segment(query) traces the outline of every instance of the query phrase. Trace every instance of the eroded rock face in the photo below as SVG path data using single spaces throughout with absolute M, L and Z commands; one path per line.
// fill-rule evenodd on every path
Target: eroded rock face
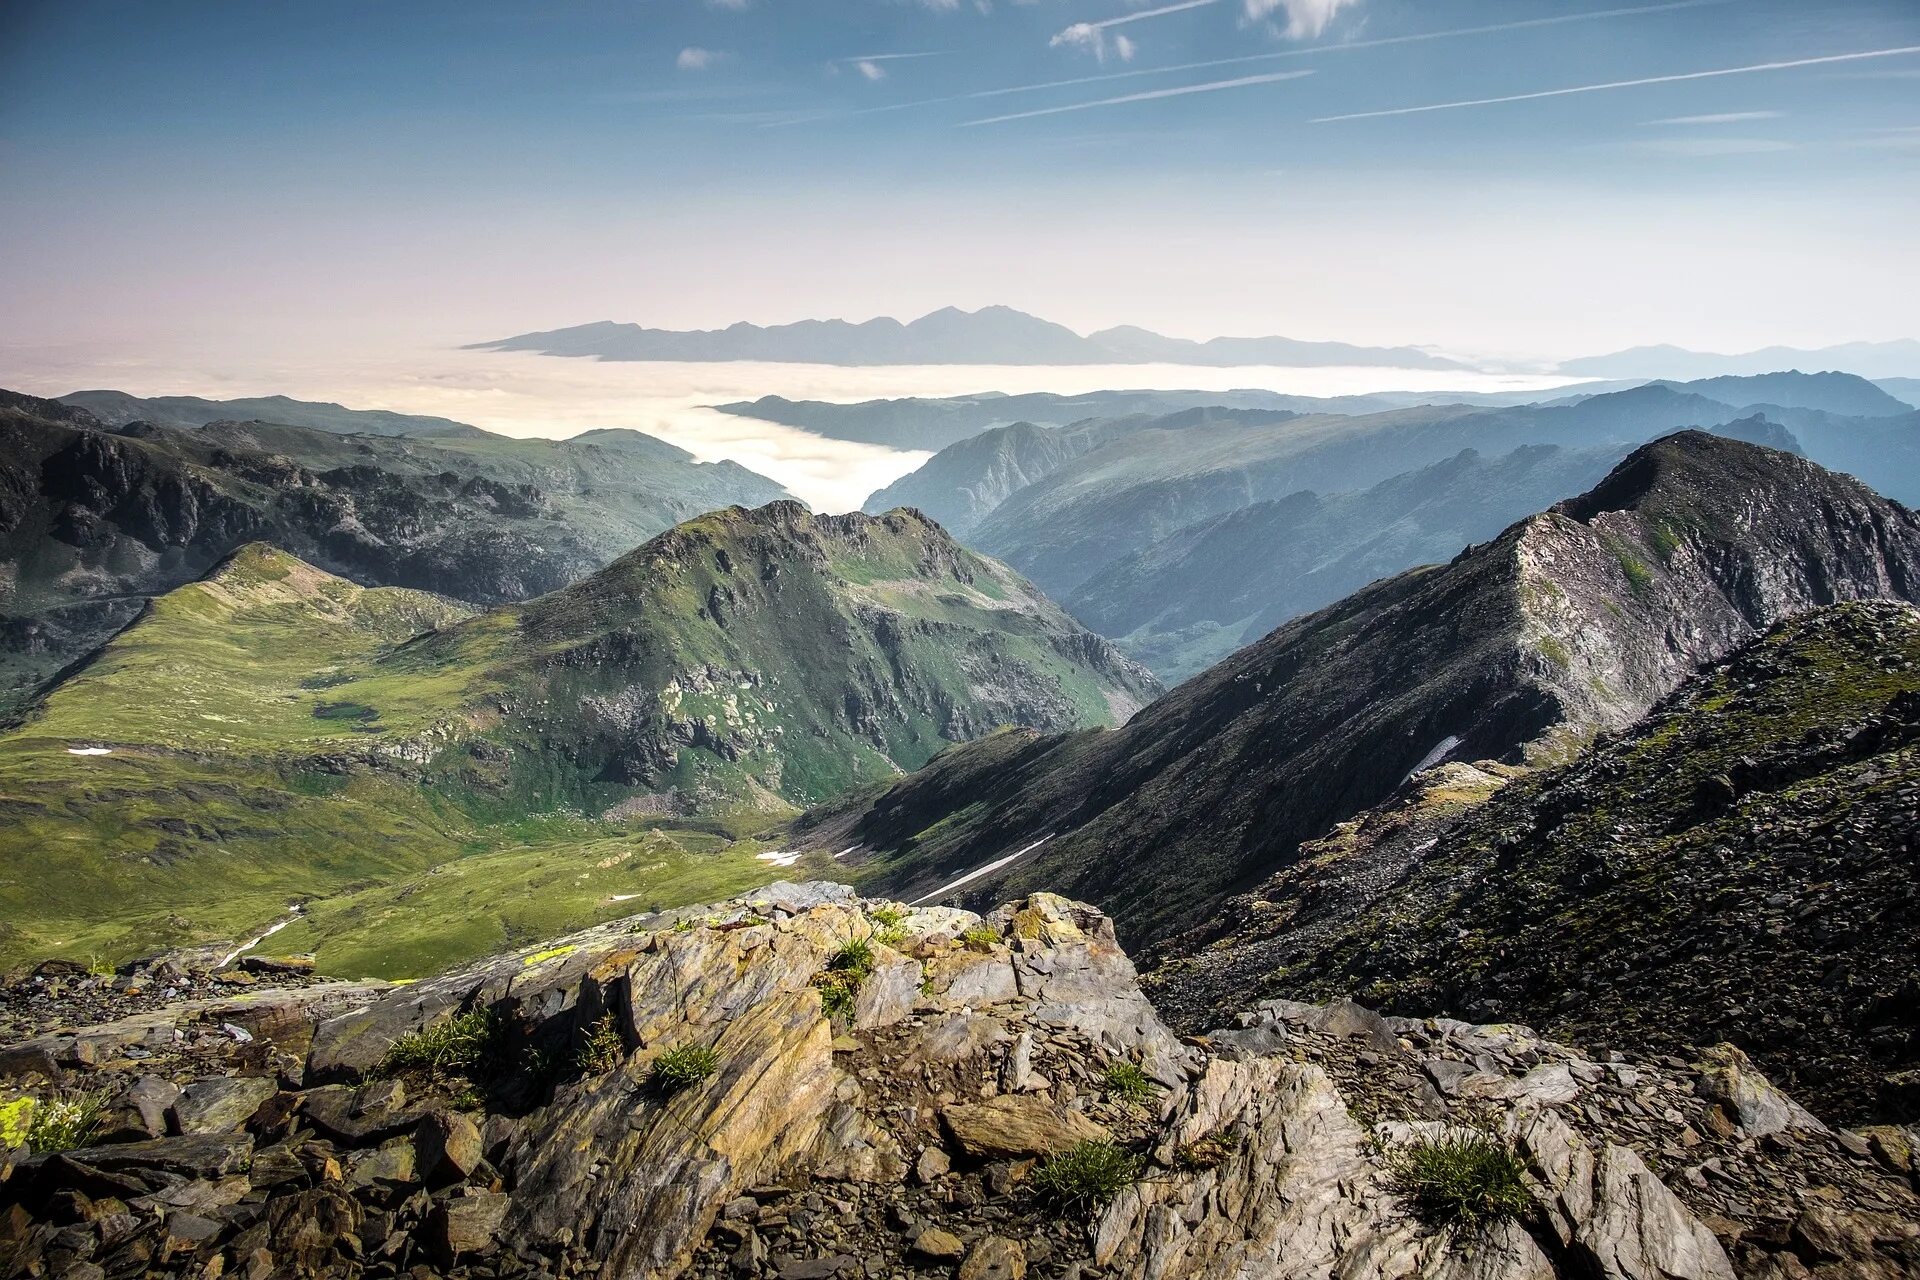
M 600 1276 L 604 1280 L 796 1280 L 930 1274 L 987 1280 L 1305 1278 L 1728 1280 L 1735 1276 L 1897 1277 L 1920 1265 L 1909 1135 L 1830 1133 L 1730 1051 L 1659 1063 L 1598 1062 L 1518 1027 L 1385 1018 L 1360 1006 L 1266 1003 L 1214 1035 L 1176 1040 L 1147 1003 L 1104 915 L 1044 893 L 981 916 L 864 902 L 842 885 L 777 885 L 718 906 L 633 917 L 406 987 L 330 984 L 248 990 L 247 1005 L 305 1057 L 230 1034 L 234 1006 L 197 1001 L 145 1011 L 134 1030 L 82 1029 L 3 1057 L 11 1082 L 0 1104 L 8 1212 L 0 1215 L 0 1265 L 10 1274 L 106 1277 Z M 1461 1132 L 1488 1133 L 1519 1163 L 1528 1209 L 1472 1231 L 1444 1226 L 1411 1197 L 1395 1162 L 1413 1144 Z M 83 1091 L 107 1098 L 115 1139 L 48 1153 L 24 1145 L 34 1111 Z M 1119 1172 L 1103 1193 L 1065 1204 L 1049 1193 L 1061 1152 L 1108 1155 Z

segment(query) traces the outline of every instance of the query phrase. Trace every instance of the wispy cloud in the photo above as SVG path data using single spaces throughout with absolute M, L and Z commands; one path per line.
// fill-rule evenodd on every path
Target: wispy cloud
M 749 8 L 750 0 L 705 0 L 708 7 L 714 9 L 739 12 Z
M 1644 122 L 1654 126 L 1698 126 L 1719 125 L 1781 118 L 1783 113 L 1771 110 L 1746 111 L 1717 113 L 1672 117 Z
M 1107 35 L 1110 29 L 1141 21 L 1217 4 L 1222 0 L 1178 0 L 1178 2 L 1128 13 L 1100 21 L 1074 23 L 1054 35 L 1049 42 L 1050 47 L 1062 47 L 1089 52 L 1103 62 L 1110 51 L 1125 61 L 1131 58 L 1136 47 L 1131 39 L 1123 35 Z
M 1794 149 L 1794 143 L 1775 139 L 1715 136 L 1705 137 L 1642 139 L 1631 144 L 1637 150 L 1659 154 L 1688 157 L 1705 157 L 1775 153 Z
M 1920 45 L 1915 45 L 1762 63 L 1740 66 L 1559 88 L 1525 93 L 1333 115 L 1312 119 L 1316 124 L 1414 114 L 1508 103 L 1763 72 L 1897 56 L 1920 54 Z
M 1149 91 L 1108 98 L 1003 115 L 963 122 L 962 127 L 989 125 L 1130 103 L 1169 98 L 1293 80 L 1314 74 L 1309 69 L 1241 77 Z
M 857 72 L 869 81 L 877 81 L 885 78 L 887 74 L 886 70 L 876 61 L 869 59 L 857 60 L 852 64 Z
M 841 111 L 817 113 L 783 122 L 788 125 L 803 124 L 1113 81 L 1259 63 L 1329 53 L 1356 51 L 1388 46 L 1460 38 L 1518 30 L 1732 4 L 1741 0 L 1667 0 L 1663 2 L 1482 25 L 1342 42 L 1327 45 L 1094 74 Z
M 1248 21 L 1255 22 L 1265 21 L 1277 11 L 1284 12 L 1286 21 L 1279 33 L 1290 39 L 1311 39 L 1321 37 L 1341 10 L 1357 6 L 1359 0 L 1243 0 L 1243 10 Z
M 675 64 L 678 69 L 684 71 L 704 71 L 725 60 L 728 55 L 724 52 L 696 46 L 690 46 L 682 49 L 676 57 Z

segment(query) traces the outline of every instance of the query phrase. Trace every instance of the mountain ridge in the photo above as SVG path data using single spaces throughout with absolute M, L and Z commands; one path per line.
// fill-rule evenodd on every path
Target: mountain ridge
M 666 330 L 607 320 L 469 344 L 467 350 L 517 351 L 608 360 L 732 361 L 753 360 L 851 365 L 922 364 L 1131 364 L 1171 362 L 1222 367 L 1245 364 L 1304 365 L 1357 364 L 1425 369 L 1466 368 L 1462 364 L 1413 347 L 1377 348 L 1280 338 L 1217 338 L 1204 342 L 1167 337 L 1127 326 L 1085 335 L 1005 306 L 989 306 L 970 313 L 950 306 L 908 322 L 885 316 L 862 322 L 811 320 L 768 326 L 739 322 L 719 330 Z
M 1638 449 L 1590 499 L 1527 518 L 1445 564 L 1412 569 L 1285 626 L 1177 688 L 1121 728 L 1104 734 L 998 741 L 950 751 L 887 792 L 813 814 L 807 841 L 871 850 L 869 877 L 904 896 L 941 898 L 942 884 L 980 870 L 959 897 L 1044 881 L 1103 903 L 1134 941 L 1152 942 L 1197 924 L 1225 894 L 1288 863 L 1300 843 L 1383 799 L 1412 772 L 1447 759 L 1554 754 L 1631 721 L 1692 671 L 1789 611 L 1859 596 L 1920 597 L 1920 516 L 1790 454 L 1686 431 Z M 1632 492 L 1637 501 L 1621 510 L 1606 495 Z M 1016 850 L 1008 865 L 981 871 Z

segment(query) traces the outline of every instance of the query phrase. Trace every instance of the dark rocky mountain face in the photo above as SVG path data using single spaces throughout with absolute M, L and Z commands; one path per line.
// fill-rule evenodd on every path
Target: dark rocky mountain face
M 1778 620 L 1810 607 L 1854 598 L 1920 598 L 1920 517 L 1792 455 L 1688 431 L 1637 450 L 1590 493 L 1518 524 L 1446 565 L 1411 570 L 1284 627 L 1173 691 L 1114 733 L 990 742 L 950 753 L 880 797 L 814 819 L 820 845 L 864 844 L 876 861 L 871 874 L 906 897 L 962 897 L 1045 883 L 1100 901 L 1135 941 L 1159 941 L 1202 924 L 1223 898 L 1292 863 L 1302 842 L 1384 799 L 1413 771 L 1449 759 L 1542 757 L 1570 749 L 1595 731 L 1624 727 L 1693 672 Z M 977 872 L 958 892 L 942 892 L 948 881 Z
M 1569 764 L 1513 779 L 1500 765 L 1450 765 L 1418 777 L 1392 801 L 1303 848 L 1301 861 L 1233 905 L 1155 976 L 1160 1006 L 1195 1028 L 1260 994 L 1348 993 L 1392 1009 L 1453 1009 L 1475 1018 L 1521 1019 L 1583 1042 L 1673 1053 L 1724 1038 L 1737 1043 L 1823 1113 L 1855 1122 L 1920 1118 L 1920 981 L 1907 940 L 1920 926 L 1920 610 L 1888 601 L 1836 605 L 1791 619 L 1688 682 L 1624 734 L 1605 736 Z
M 190 430 L 135 424 L 112 431 L 82 408 L 0 392 L 0 559 L 11 571 L 0 592 L 0 665 L 8 689 L 0 699 L 15 706 L 48 676 L 92 649 L 135 617 L 148 597 L 192 581 L 246 542 L 267 539 L 325 568 L 365 583 L 423 588 L 482 605 L 524 599 L 573 582 L 682 518 L 733 501 L 763 502 L 784 494 L 776 484 L 732 464 L 708 465 L 638 433 L 605 433 L 586 443 L 475 437 L 415 439 L 360 437 L 267 423 L 218 423 Z

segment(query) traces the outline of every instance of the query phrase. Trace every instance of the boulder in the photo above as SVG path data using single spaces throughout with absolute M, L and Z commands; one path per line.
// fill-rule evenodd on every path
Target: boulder
M 420 1175 L 429 1181 L 460 1181 L 472 1174 L 484 1160 L 484 1141 L 478 1128 L 470 1118 L 457 1112 L 438 1112 L 424 1118 L 416 1131 L 414 1141 Z
M 450 1265 L 460 1257 L 487 1254 L 495 1248 L 502 1223 L 511 1205 L 510 1197 L 500 1193 L 481 1192 L 446 1200 L 435 1207 L 431 1222 L 431 1236 L 435 1249 L 444 1264 Z
M 265 1077 L 209 1077 L 193 1081 L 185 1086 L 171 1105 L 170 1113 L 175 1131 L 184 1134 L 210 1134 L 229 1133 L 241 1129 L 260 1106 L 278 1091 L 274 1081 Z
M 979 1160 L 1033 1157 L 1062 1152 L 1081 1142 L 1106 1140 L 1112 1137 L 1106 1129 L 1083 1115 L 1038 1096 L 999 1096 L 976 1103 L 950 1105 L 941 1109 L 941 1120 L 953 1140 L 967 1156 Z
M 959 1280 L 1024 1280 L 1027 1272 L 1027 1260 L 1025 1251 L 1019 1243 L 1004 1237 L 989 1235 L 978 1241 L 967 1253 L 959 1268 Z

